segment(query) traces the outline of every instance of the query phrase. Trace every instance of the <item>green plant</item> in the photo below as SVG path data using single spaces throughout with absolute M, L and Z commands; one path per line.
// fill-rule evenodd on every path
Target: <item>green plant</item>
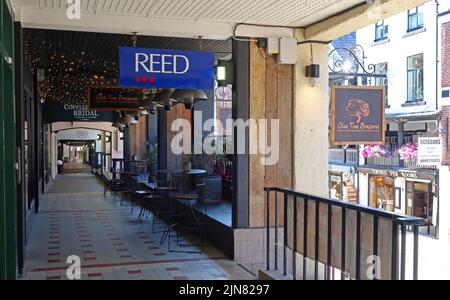
M 157 144 L 151 145 L 153 144 L 148 144 L 145 152 L 144 153 L 144 159 L 152 163 L 156 163 L 157 161 L 158 153 L 158 149 Z

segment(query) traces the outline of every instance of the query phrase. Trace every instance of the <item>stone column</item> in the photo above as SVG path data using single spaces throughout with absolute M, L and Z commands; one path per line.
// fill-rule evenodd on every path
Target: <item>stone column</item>
M 329 131 L 329 87 L 328 64 L 329 45 L 318 43 L 307 43 L 298 45 L 298 62 L 295 68 L 294 97 L 294 189 L 306 193 L 326 197 L 328 196 L 328 167 Z M 311 86 L 311 80 L 306 77 L 305 67 L 313 62 L 320 65 L 320 78 L 315 79 L 315 85 Z M 304 40 L 302 30 L 296 30 L 296 37 L 300 42 Z M 312 47 L 313 60 L 311 60 L 311 45 Z

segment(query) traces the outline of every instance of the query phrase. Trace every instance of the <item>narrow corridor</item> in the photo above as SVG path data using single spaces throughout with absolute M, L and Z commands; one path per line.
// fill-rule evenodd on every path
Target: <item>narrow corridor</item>
M 119 201 L 114 202 L 109 193 L 104 198 L 102 182 L 93 175 L 85 173 L 59 175 L 42 199 L 40 213 L 36 215 L 30 239 L 27 248 L 26 263 L 24 279 L 49 279 L 62 280 L 67 279 L 66 272 L 69 265 L 65 260 L 73 254 L 81 258 L 81 280 L 91 279 L 120 280 L 136 279 L 149 280 L 210 280 L 217 279 L 252 280 L 254 276 L 211 246 L 207 245 L 203 254 L 169 253 L 166 244 L 160 245 L 160 234 L 152 234 L 151 219 L 139 221 L 137 217 L 139 210 L 135 209 L 132 215 L 129 207 L 121 207 Z

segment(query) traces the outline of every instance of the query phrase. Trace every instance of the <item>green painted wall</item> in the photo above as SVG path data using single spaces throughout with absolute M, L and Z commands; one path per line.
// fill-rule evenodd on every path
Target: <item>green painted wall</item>
M 15 136 L 15 113 L 14 90 L 14 64 L 9 62 L 6 58 L 11 58 L 13 63 L 14 61 L 14 26 L 12 13 L 7 1 L 2 1 L 0 8 L 0 111 L 0 279 L 16 279 L 17 273 L 17 219 L 16 192 L 15 149 L 16 145 Z

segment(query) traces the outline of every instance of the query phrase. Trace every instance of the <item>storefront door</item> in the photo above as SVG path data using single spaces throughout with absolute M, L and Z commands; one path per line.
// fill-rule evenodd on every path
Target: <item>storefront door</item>
M 423 218 L 427 220 L 429 224 L 433 224 L 433 202 L 432 185 L 428 183 L 412 182 L 407 182 L 407 214 L 413 216 Z
M 12 10 L 8 1 L 1 1 L 0 8 L 0 126 L 3 130 L 0 130 L 0 165 L 0 272 L 0 279 L 15 279 L 17 271 L 17 230 L 16 188 L 16 173 L 15 169 L 16 153 L 15 148 L 16 144 L 15 137 L 16 133 L 15 129 L 14 96 L 14 31 Z

